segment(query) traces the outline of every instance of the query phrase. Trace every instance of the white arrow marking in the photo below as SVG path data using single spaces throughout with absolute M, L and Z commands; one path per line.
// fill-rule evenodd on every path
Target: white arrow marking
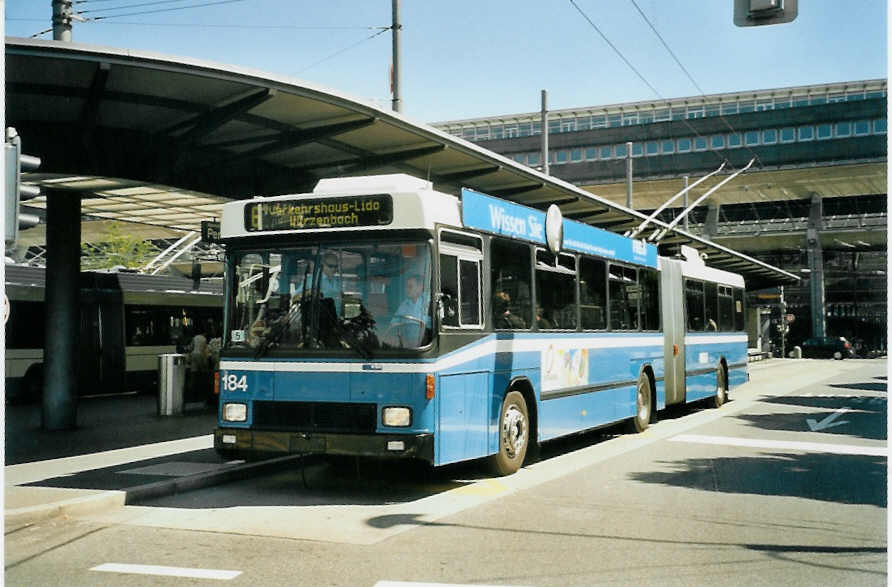
M 846 408 L 843 408 L 831 414 L 819 422 L 813 419 L 807 419 L 807 423 L 811 431 L 818 431 L 849 423 L 847 421 L 834 422 L 834 420 L 844 413 L 850 411 Z

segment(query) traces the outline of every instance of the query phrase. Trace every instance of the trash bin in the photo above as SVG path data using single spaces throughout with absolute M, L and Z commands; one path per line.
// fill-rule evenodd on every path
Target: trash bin
M 181 354 L 161 354 L 159 358 L 159 367 L 158 412 L 159 416 L 181 415 L 183 413 L 186 366 L 185 355 Z

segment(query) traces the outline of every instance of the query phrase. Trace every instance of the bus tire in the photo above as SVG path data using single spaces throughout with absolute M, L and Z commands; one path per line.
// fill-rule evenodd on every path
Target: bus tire
M 713 399 L 714 407 L 719 408 L 727 401 L 727 381 L 724 368 L 720 363 L 716 370 L 716 392 Z
M 515 473 L 522 465 L 526 455 L 530 437 L 528 408 L 522 394 L 516 391 L 510 391 L 505 397 L 502 404 L 498 425 L 499 433 L 499 445 L 498 452 L 490 458 L 490 469 L 499 476 L 505 476 Z
M 652 396 L 650 380 L 647 374 L 643 372 L 639 375 L 639 379 L 636 388 L 636 413 L 631 422 L 631 428 L 633 432 L 640 433 L 647 429 L 653 414 Z

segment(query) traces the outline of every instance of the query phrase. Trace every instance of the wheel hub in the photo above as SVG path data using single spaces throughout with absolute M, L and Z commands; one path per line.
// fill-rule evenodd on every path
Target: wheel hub
M 502 434 L 507 455 L 512 459 L 523 450 L 526 442 L 526 425 L 524 416 L 522 412 L 513 405 L 506 411 L 502 426 Z

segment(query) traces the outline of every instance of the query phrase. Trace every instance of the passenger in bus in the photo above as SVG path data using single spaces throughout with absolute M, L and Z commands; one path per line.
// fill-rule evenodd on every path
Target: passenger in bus
M 554 329 L 554 324 L 549 319 L 544 316 L 544 309 L 540 306 L 537 305 L 536 310 L 536 323 L 537 327 L 541 330 Z
M 511 299 L 509 294 L 504 291 L 499 291 L 494 295 L 493 302 L 493 307 L 494 327 L 497 329 L 525 329 L 526 325 L 522 317 L 511 313 L 510 308 Z
M 330 298 L 334 300 L 336 310 L 340 316 L 342 311 L 341 294 L 341 281 L 338 275 L 338 261 L 337 256 L 333 253 L 327 253 L 323 256 L 322 263 L 322 273 L 319 277 L 319 292 L 322 298 Z M 303 286 L 302 284 L 294 295 L 294 299 L 301 299 L 303 296 Z M 308 289 L 312 288 L 312 284 L 307 284 Z

